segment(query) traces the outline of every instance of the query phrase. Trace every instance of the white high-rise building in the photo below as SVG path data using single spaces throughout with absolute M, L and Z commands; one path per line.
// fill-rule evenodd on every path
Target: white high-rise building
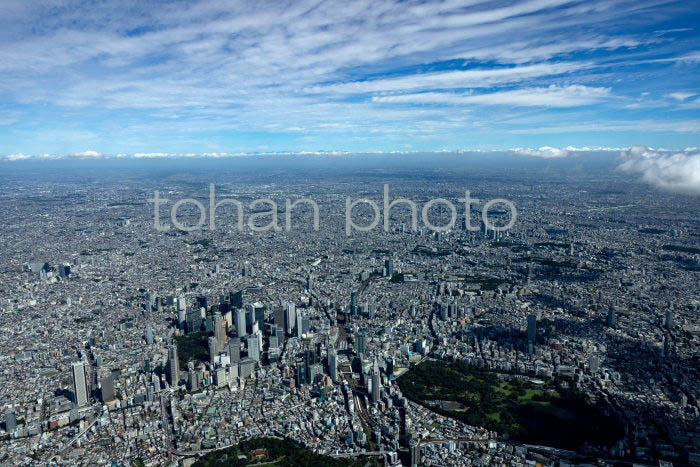
M 261 351 L 260 340 L 261 335 L 259 332 L 248 337 L 248 357 L 256 362 L 260 362 L 260 355 Z
M 285 318 L 286 332 L 289 336 L 293 334 L 293 329 L 296 323 L 296 314 L 295 305 L 292 303 L 287 303 L 285 310 Z
M 179 364 L 177 351 L 177 347 L 173 344 L 168 347 L 168 383 L 174 387 L 178 385 L 179 381 Z
M 80 407 L 86 406 L 88 402 L 88 397 L 87 380 L 85 372 L 85 364 L 82 362 L 76 362 L 72 364 L 72 370 L 74 393 L 74 400 L 77 406 Z
M 297 312 L 299 313 L 296 313 L 296 334 L 297 338 L 301 339 L 302 338 L 303 330 L 303 315 L 301 312 Z
M 381 381 L 377 358 L 375 358 L 373 367 L 372 380 L 372 402 L 377 403 L 380 399 Z
M 246 335 L 246 324 L 245 311 L 241 309 L 236 311 L 236 332 L 238 337 L 242 337 Z
M 214 319 L 214 332 L 219 346 L 222 346 L 216 349 L 218 353 L 226 342 L 226 333 L 225 322 L 222 317 L 218 312 Z

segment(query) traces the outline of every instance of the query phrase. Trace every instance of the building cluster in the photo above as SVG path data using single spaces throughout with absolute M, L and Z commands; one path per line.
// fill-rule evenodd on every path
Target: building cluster
M 188 464 L 199 455 L 259 436 L 291 437 L 314 452 L 339 457 L 370 455 L 385 465 L 575 465 L 578 454 L 545 446 L 525 445 L 484 427 L 468 425 L 406 398 L 397 381 L 426 359 L 460 362 L 510 378 L 567 381 L 625 425 L 625 437 L 594 452 L 600 462 L 676 463 L 700 465 L 700 361 L 697 350 L 700 342 L 697 221 L 686 214 L 698 210 L 689 200 L 661 196 L 666 219 L 654 220 L 659 208 L 630 202 L 635 190 L 601 195 L 592 180 L 571 181 L 575 194 L 563 195 L 533 175 L 522 182 L 477 183 L 472 189 L 512 200 L 519 208 L 518 224 L 507 232 L 490 231 L 479 223 L 480 210 L 460 214 L 462 220 L 449 231 L 410 230 L 410 212 L 394 207 L 389 227 L 345 236 L 344 215 L 333 212 L 362 185 L 351 178 L 346 185 L 319 182 L 313 195 L 326 215 L 318 232 L 302 210 L 291 232 L 238 230 L 221 218 L 217 230 L 161 232 L 153 228 L 152 210 L 142 203 L 154 181 L 126 192 L 116 182 L 90 186 L 69 179 L 70 190 L 49 183 L 22 189 L 0 201 L 8 222 L 3 226 L 0 279 L 1 464 L 125 464 L 139 459 L 146 465 Z M 410 198 L 446 197 L 464 188 L 447 177 L 408 184 L 403 195 Z M 67 191 L 75 194 L 70 202 L 26 203 L 21 215 L 10 207 L 39 193 L 53 193 L 57 200 Z M 253 197 L 264 194 L 270 185 L 249 183 L 227 187 Z M 188 187 L 170 179 L 158 188 L 185 197 Z M 309 187 L 290 184 L 286 196 L 308 196 Z M 195 223 L 197 212 L 181 209 L 182 222 Z M 357 209 L 356 223 L 370 224 L 372 216 Z M 448 220 L 450 214 L 434 209 L 434 224 Z

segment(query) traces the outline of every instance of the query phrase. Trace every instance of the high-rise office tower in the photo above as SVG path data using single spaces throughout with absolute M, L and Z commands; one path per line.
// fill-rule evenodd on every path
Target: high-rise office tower
M 248 341 L 248 357 L 256 362 L 260 362 L 260 354 L 261 352 L 259 336 L 259 330 L 258 333 L 249 336 Z
M 297 338 L 301 339 L 302 338 L 303 330 L 303 323 L 302 325 L 303 320 L 303 316 L 301 312 L 296 313 L 296 326 L 295 326 Z
M 185 328 L 186 320 L 186 310 L 187 309 L 183 308 L 182 309 L 178 309 L 178 326 L 181 330 Z
M 229 343 L 229 354 L 231 364 L 241 361 L 240 352 L 240 338 L 233 338 Z
M 592 374 L 594 374 L 598 372 L 599 368 L 599 359 L 597 356 L 593 355 L 589 357 L 589 369 Z
M 285 327 L 285 317 L 286 311 L 284 307 L 280 306 L 275 309 L 273 313 L 273 320 L 278 329 L 284 331 Z
M 199 332 L 202 324 L 201 311 L 200 309 L 195 307 L 186 312 L 186 322 L 187 332 L 190 333 L 195 332 Z
M 85 370 L 85 364 L 82 362 L 76 362 L 72 364 L 72 371 L 74 394 L 74 401 L 77 406 L 80 407 L 87 405 L 88 401 L 88 395 L 87 380 Z
M 196 391 L 198 388 L 198 380 L 197 375 L 194 369 L 190 368 L 188 371 L 187 386 L 188 391 Z
M 407 417 L 407 406 L 408 404 L 404 398 L 400 398 L 398 402 L 400 423 L 399 432 L 400 438 L 402 441 L 402 445 L 406 445 L 409 424 L 409 420 Z
M 151 325 L 149 324 L 146 329 L 145 334 L 146 343 L 149 345 L 153 345 L 153 330 Z
M 351 302 L 350 311 L 351 315 L 356 315 L 358 310 L 357 299 L 357 291 L 353 290 L 352 292 L 351 290 Z
M 245 311 L 239 308 L 236 312 L 236 335 L 240 338 L 246 336 L 246 322 Z
M 409 447 L 410 463 L 411 467 L 415 467 L 420 465 L 420 447 L 416 440 L 412 439 L 409 443 Z
M 390 258 L 385 260 L 385 267 L 387 274 L 388 277 L 392 277 L 394 272 L 393 264 L 393 260 Z
M 177 349 L 176 345 L 173 344 L 168 347 L 168 382 L 171 386 L 176 387 L 179 382 L 179 365 Z
M 111 373 L 105 377 L 101 379 L 100 384 L 101 387 L 100 392 L 102 402 L 105 403 L 114 400 L 115 398 L 114 379 Z
M 317 364 L 312 364 L 307 367 L 307 371 L 308 375 L 307 374 L 308 382 L 309 384 L 313 384 L 315 382 L 317 375 L 322 374 L 323 372 L 323 368 L 321 364 L 315 363 Z
M 217 338 L 213 336 L 210 336 L 207 341 L 208 343 L 208 348 L 209 362 L 213 367 L 215 360 L 216 355 L 217 357 L 219 343 L 218 342 Z
M 531 313 L 528 317 L 527 330 L 528 342 L 534 344 L 536 343 L 537 331 L 537 316 Z
M 356 348 L 355 350 L 358 355 L 363 355 L 367 352 L 366 345 L 366 337 L 364 333 L 361 332 L 356 335 Z
M 377 359 L 375 358 L 373 366 L 372 381 L 372 402 L 377 403 L 380 399 L 381 381 L 381 377 L 380 373 Z
M 334 348 L 330 348 L 328 358 L 329 371 L 331 379 L 335 384 L 337 381 L 337 354 Z
M 225 346 L 226 342 L 226 325 L 225 321 L 221 315 L 217 313 L 214 319 L 214 330 L 216 339 L 219 346 Z M 217 353 L 221 349 L 217 348 Z
M 10 433 L 14 431 L 17 427 L 17 422 L 15 413 L 13 411 L 9 411 L 5 413 L 5 428 L 6 432 Z
M 264 311 L 264 307 L 260 306 L 255 306 L 254 309 L 254 321 L 258 323 L 259 327 L 262 328 L 264 327 L 264 319 L 265 315 Z
M 293 335 L 293 329 L 296 323 L 296 311 L 294 303 L 287 303 L 285 310 L 285 330 L 288 335 Z
M 672 329 L 674 324 L 673 321 L 673 311 L 670 309 L 665 312 L 665 318 L 664 322 L 666 330 L 667 329 Z
M 231 298 L 230 296 L 232 306 L 236 307 L 237 308 L 243 308 L 244 304 L 244 294 L 243 290 L 241 290 L 231 294 Z
M 307 384 L 307 365 L 303 362 L 298 362 L 295 369 L 295 373 L 296 385 L 300 387 L 300 386 Z
M 255 308 L 253 304 L 249 304 L 246 308 L 246 327 L 249 331 L 251 329 L 255 322 Z

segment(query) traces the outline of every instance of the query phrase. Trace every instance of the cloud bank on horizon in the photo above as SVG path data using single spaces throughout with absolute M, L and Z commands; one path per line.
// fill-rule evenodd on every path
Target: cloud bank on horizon
M 618 170 L 633 175 L 639 176 L 641 180 L 663 190 L 689 194 L 700 194 L 700 148 L 689 148 L 684 151 L 661 151 L 642 146 L 635 146 L 621 153 L 622 162 L 618 165 Z
M 635 144 L 675 148 L 700 145 L 700 33 L 700 11 L 690 2 L 647 0 L 565 0 L 321 1 L 152 1 L 93 2 L 73 0 L 3 0 L 0 12 L 0 153 L 13 160 L 58 153 L 86 159 L 121 155 L 228 154 L 259 152 L 373 152 L 529 148 L 512 150 L 517 155 L 556 158 L 568 155 L 566 147 L 630 147 Z

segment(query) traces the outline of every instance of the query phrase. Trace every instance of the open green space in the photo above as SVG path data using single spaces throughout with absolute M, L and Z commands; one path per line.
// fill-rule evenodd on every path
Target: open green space
M 623 431 L 617 422 L 586 402 L 582 394 L 560 382 L 548 382 L 536 384 L 526 379 L 500 379 L 495 373 L 459 364 L 450 364 L 439 361 L 427 361 L 413 367 L 397 381 L 404 395 L 411 400 L 427 407 L 436 412 L 462 421 L 470 425 L 484 427 L 502 434 L 507 434 L 518 441 L 575 450 L 585 443 L 598 446 L 609 446 L 623 437 Z
M 209 334 L 205 332 L 196 332 L 176 337 L 176 342 L 180 369 L 186 369 L 188 361 L 208 361 L 208 338 Z
M 193 467 L 218 467 L 223 466 L 240 467 L 264 463 L 282 467 L 302 466 L 315 467 L 373 467 L 379 465 L 374 458 L 362 457 L 343 459 L 339 459 L 314 453 L 308 450 L 293 440 L 272 438 L 254 438 L 225 449 L 214 451 L 197 460 Z

